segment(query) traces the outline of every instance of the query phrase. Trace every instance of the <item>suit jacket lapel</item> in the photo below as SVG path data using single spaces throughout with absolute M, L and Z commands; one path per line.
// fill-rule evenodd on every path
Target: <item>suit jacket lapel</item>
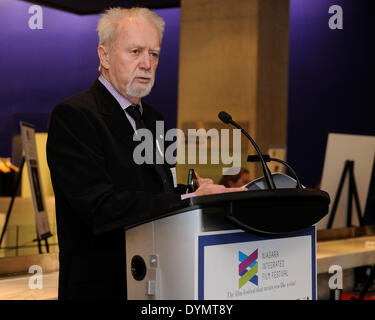
M 136 144 L 132 139 L 134 131 L 125 114 L 121 106 L 108 90 L 103 86 L 99 80 L 96 80 L 91 88 L 91 91 L 96 99 L 99 113 L 101 113 L 110 131 L 119 139 L 127 145 L 133 150 Z

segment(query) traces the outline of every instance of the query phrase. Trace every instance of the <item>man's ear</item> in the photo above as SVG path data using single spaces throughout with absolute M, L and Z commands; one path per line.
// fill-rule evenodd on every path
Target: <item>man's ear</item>
M 103 45 L 99 45 L 98 48 L 98 54 L 100 61 L 101 66 L 105 68 L 105 69 L 109 69 L 109 52 L 108 48 Z

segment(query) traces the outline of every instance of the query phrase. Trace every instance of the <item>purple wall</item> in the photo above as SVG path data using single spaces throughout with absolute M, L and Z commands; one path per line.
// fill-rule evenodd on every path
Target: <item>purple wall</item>
M 99 15 L 82 16 L 43 7 L 43 30 L 31 30 L 27 24 L 32 14 L 27 13 L 31 4 L 23 1 L 7 0 L 0 0 L 0 68 L 1 72 L 0 101 L 0 157 L 11 156 L 11 138 L 13 134 L 19 132 L 19 121 L 23 120 L 35 124 L 37 131 L 46 131 L 49 115 L 53 107 L 60 101 L 69 96 L 88 89 L 97 76 L 98 59 L 96 51 L 97 43 L 96 25 Z M 155 11 L 166 20 L 166 28 L 156 83 L 153 92 L 146 100 L 166 115 L 167 127 L 175 127 L 177 110 L 177 80 L 179 37 L 179 9 L 164 9 Z
M 372 96 L 373 88 L 374 65 L 371 60 L 374 56 L 374 51 L 370 52 L 370 43 L 374 41 L 374 25 L 370 15 L 375 13 L 373 0 L 290 0 L 290 40 L 289 85 L 288 135 L 288 161 L 295 169 L 305 186 L 316 187 L 320 182 L 323 166 L 327 138 L 329 132 L 371 135 L 375 135 L 375 107 Z M 331 5 L 339 5 L 343 8 L 344 20 L 344 30 L 331 30 L 328 26 L 329 15 L 328 10 Z

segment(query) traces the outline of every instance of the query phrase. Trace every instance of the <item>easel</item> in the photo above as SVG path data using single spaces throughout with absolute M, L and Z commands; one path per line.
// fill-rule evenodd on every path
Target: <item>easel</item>
M 13 190 L 11 200 L 8 208 L 4 225 L 1 233 L 0 240 L 0 247 L 1 249 L 2 242 L 5 235 L 13 206 L 17 193 L 21 181 L 23 166 L 24 168 L 25 158 L 23 156 L 19 172 L 18 173 L 15 186 Z M 37 238 L 32 240 L 34 241 L 33 242 L 37 241 L 38 243 L 38 250 L 39 254 L 42 254 L 42 248 L 41 241 L 42 240 L 46 241 L 45 242 L 46 250 L 48 254 L 49 252 L 48 236 L 49 237 L 53 235 L 50 233 L 45 235 L 40 239 L 37 229 Z
M 357 214 L 358 219 L 360 226 L 364 225 L 359 201 L 358 192 L 355 180 L 354 171 L 354 161 L 346 160 L 342 175 L 339 184 L 335 199 L 333 204 L 332 209 L 327 227 L 329 229 L 333 228 L 332 227 L 336 212 L 339 201 L 346 176 L 349 175 L 349 185 L 348 190 L 346 226 L 351 228 L 352 224 L 352 213 L 353 205 L 352 201 L 354 196 L 354 198 Z M 367 279 L 365 284 L 360 293 L 358 300 L 362 300 L 370 287 L 375 278 L 375 265 L 371 267 L 370 274 Z M 337 290 L 331 290 L 331 299 L 334 295 L 336 299 L 342 294 L 340 293 L 338 294 Z
M 361 227 L 363 224 L 363 220 L 359 201 L 358 192 L 355 180 L 354 171 L 354 161 L 346 160 L 343 172 L 338 187 L 330 216 L 327 227 L 329 229 L 333 228 L 332 227 L 336 212 L 345 180 L 346 176 L 349 175 L 349 182 L 348 195 L 347 202 L 348 200 L 347 209 L 347 217 L 346 226 L 351 228 L 352 224 L 352 215 L 353 203 L 352 201 L 354 196 L 357 213 L 358 220 Z

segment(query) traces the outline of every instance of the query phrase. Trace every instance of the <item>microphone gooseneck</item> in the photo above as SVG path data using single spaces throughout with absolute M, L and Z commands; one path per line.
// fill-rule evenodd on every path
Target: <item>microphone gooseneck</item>
M 274 161 L 282 164 L 288 168 L 296 179 L 296 188 L 303 188 L 303 187 L 296 173 L 292 167 L 286 162 L 280 159 L 275 158 L 271 158 L 268 154 L 263 154 L 262 156 L 265 162 L 269 162 Z M 259 162 L 259 156 L 257 155 L 248 155 L 247 160 L 247 162 Z
M 219 119 L 225 123 L 227 124 L 231 124 L 237 128 L 241 130 L 241 131 L 248 139 L 251 143 L 255 149 L 258 155 L 262 165 L 264 175 L 268 189 L 276 189 L 275 183 L 274 182 L 270 171 L 264 160 L 261 152 L 259 148 L 255 142 L 251 137 L 240 125 L 235 122 L 229 114 L 224 111 L 221 111 L 218 115 Z

